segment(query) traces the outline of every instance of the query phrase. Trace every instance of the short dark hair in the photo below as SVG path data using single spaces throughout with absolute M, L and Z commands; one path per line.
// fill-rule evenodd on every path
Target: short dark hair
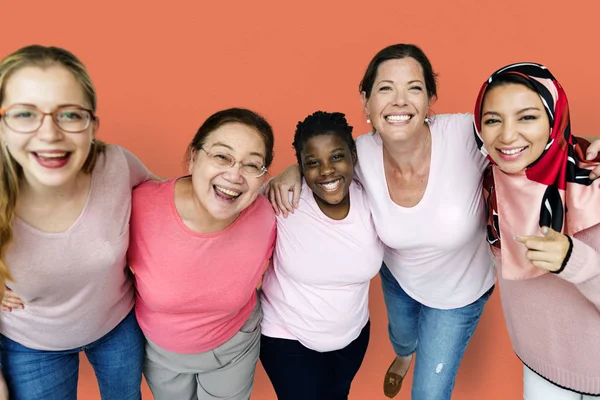
M 337 112 L 332 113 L 321 111 L 317 111 L 308 116 L 302 121 L 298 122 L 295 133 L 293 144 L 296 154 L 298 165 L 302 168 L 301 154 L 307 141 L 313 137 L 323 135 L 335 135 L 341 138 L 347 144 L 350 151 L 352 152 L 356 150 L 355 142 L 352 136 L 353 127 L 349 125 L 343 113 Z
M 264 143 L 266 152 L 265 157 L 265 167 L 268 168 L 271 164 L 273 160 L 274 136 L 272 128 L 265 118 L 253 111 L 241 108 L 232 108 L 219 111 L 208 117 L 200 127 L 195 135 L 188 148 L 188 158 L 192 150 L 199 150 L 204 144 L 208 135 L 222 126 L 229 123 L 239 123 L 255 129 L 260 135 Z
M 423 51 L 418 46 L 411 44 L 397 44 L 386 47 L 377 53 L 370 62 L 359 85 L 359 92 L 365 92 L 367 100 L 369 99 L 377 74 L 379 66 L 385 61 L 397 59 L 403 59 L 408 57 L 412 58 L 421 65 L 423 72 L 426 89 L 429 99 L 437 98 L 437 85 L 436 81 L 437 75 L 433 70 L 431 63 Z

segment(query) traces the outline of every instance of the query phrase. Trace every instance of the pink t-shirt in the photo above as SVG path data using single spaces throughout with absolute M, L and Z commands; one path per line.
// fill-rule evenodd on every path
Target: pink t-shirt
M 14 240 L 8 249 L 7 263 L 15 280 L 6 284 L 24 300 L 25 309 L 14 309 L 11 313 L 1 313 L 1 334 L 29 348 L 55 351 L 76 348 L 90 343 L 104 336 L 123 320 L 133 307 L 134 293 L 132 282 L 126 268 L 126 253 L 129 241 L 129 221 L 131 209 L 131 188 L 148 178 L 148 171 L 137 158 L 118 146 L 108 145 L 104 154 L 100 156 L 93 172 L 90 193 L 83 210 L 78 218 L 69 229 L 60 233 L 42 232 L 16 217 L 13 222 Z
M 378 134 L 366 134 L 357 139 L 358 164 L 356 172 L 367 193 L 377 232 L 386 246 L 384 261 L 402 288 L 414 299 L 427 306 L 440 309 L 451 309 L 466 306 L 481 297 L 495 282 L 492 256 L 486 240 L 486 222 L 485 208 L 482 196 L 482 174 L 488 162 L 478 150 L 473 132 L 473 120 L 470 114 L 447 114 L 436 116 L 430 126 L 432 143 L 430 172 L 427 187 L 421 201 L 413 207 L 402 207 L 393 202 L 389 194 L 384 168 L 382 140 Z
M 262 332 L 265 336 L 297 340 L 310 349 L 323 352 L 342 349 L 356 339 L 369 319 L 368 301 L 369 281 L 380 271 L 383 255 L 383 245 L 377 236 L 364 190 L 358 182 L 353 182 L 350 188 L 350 212 L 343 220 L 332 220 L 320 210 L 308 185 L 304 181 L 298 209 L 286 218 L 277 217 L 277 240 L 272 262 L 263 279 L 261 303 L 263 308 Z
M 249 317 L 256 303 L 256 288 L 273 250 L 276 233 L 275 215 L 267 199 L 260 195 L 227 229 L 211 234 L 202 234 L 189 229 L 180 218 L 174 202 L 174 188 L 177 178 L 162 182 L 147 182 L 136 189 L 133 194 L 133 208 L 131 222 L 131 236 L 128 260 L 135 273 L 137 296 L 135 308 L 139 325 L 148 339 L 165 350 L 182 354 L 200 353 L 218 347 L 235 335 Z

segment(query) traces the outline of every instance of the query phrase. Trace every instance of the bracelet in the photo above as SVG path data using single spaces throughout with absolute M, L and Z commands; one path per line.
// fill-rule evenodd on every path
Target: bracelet
M 561 266 L 558 270 L 554 271 L 549 271 L 555 274 L 558 274 L 562 272 L 566 266 L 570 258 L 573 248 L 573 243 L 571 238 L 567 235 L 565 235 L 567 238 L 569 242 L 569 248 L 567 253 L 563 261 Z

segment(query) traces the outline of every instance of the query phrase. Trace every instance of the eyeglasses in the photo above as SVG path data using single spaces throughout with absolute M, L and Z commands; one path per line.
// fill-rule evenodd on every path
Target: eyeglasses
M 52 112 L 46 113 L 34 106 L 26 105 L 16 104 L 14 105 L 0 109 L 0 116 L 8 128 L 16 132 L 23 133 L 32 133 L 38 130 L 41 126 L 45 117 L 50 115 L 55 126 L 63 131 L 71 133 L 79 133 L 85 131 L 96 118 L 91 110 L 76 106 L 67 106 L 59 107 Z
M 209 152 L 202 147 L 200 147 L 208 156 L 214 166 L 225 169 L 228 168 L 233 168 L 236 164 L 240 164 L 242 173 L 244 175 L 247 177 L 253 177 L 258 178 L 262 176 L 267 172 L 267 168 L 263 164 L 259 162 L 249 162 L 245 163 L 236 161 L 232 156 L 226 153 L 218 152 Z

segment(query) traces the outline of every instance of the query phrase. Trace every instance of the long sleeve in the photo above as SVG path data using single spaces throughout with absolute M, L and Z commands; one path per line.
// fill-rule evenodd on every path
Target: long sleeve
M 583 295 L 594 304 L 600 312 L 600 224 L 575 234 L 573 238 L 573 247 L 571 255 L 565 268 L 558 276 L 567 281 L 574 284 Z

